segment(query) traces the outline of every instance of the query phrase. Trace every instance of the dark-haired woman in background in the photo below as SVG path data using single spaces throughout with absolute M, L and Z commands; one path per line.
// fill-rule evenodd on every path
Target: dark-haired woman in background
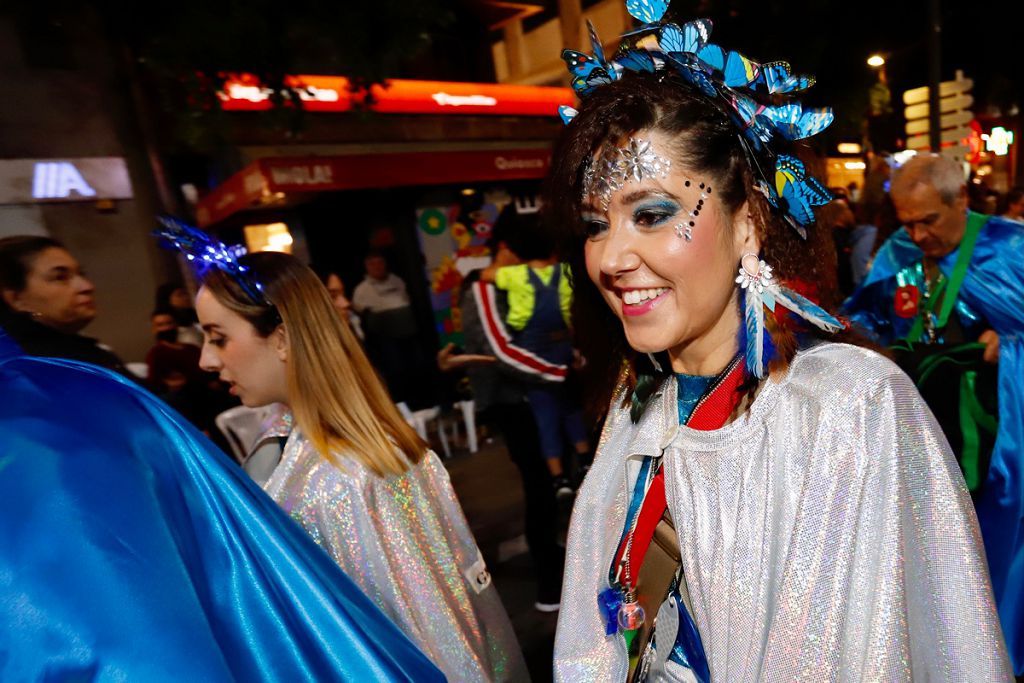
M 39 236 L 15 236 L 0 239 L 0 324 L 25 352 L 31 355 L 65 358 L 92 363 L 134 378 L 116 355 L 93 339 L 79 334 L 96 316 L 97 310 L 93 284 L 86 276 L 79 263 L 59 241 Z
M 957 680 L 1009 680 L 1011 676 L 971 500 L 943 435 L 910 380 L 894 364 L 870 350 L 832 341 L 822 330 L 839 330 L 839 321 L 795 292 L 830 286 L 828 235 L 815 230 L 811 210 L 829 197 L 792 154 L 791 138 L 811 135 L 831 120 L 831 112 L 767 109 L 801 80 L 774 63 L 759 82 L 760 67 L 731 52 L 724 74 L 705 21 L 681 27 L 647 27 L 669 46 L 662 52 L 650 35 L 614 69 L 616 78 L 602 85 L 572 52 L 566 57 L 586 98 L 553 155 L 551 199 L 555 225 L 570 226 L 566 254 L 576 277 L 574 319 L 582 352 L 603 381 L 607 415 L 599 450 L 573 510 L 555 655 L 556 678 L 565 681 Z M 652 3 L 633 3 L 632 10 L 649 25 Z

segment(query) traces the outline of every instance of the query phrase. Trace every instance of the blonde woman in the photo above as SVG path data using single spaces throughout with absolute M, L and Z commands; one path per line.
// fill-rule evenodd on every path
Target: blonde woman
M 197 311 L 205 337 L 201 366 L 218 374 L 247 407 L 279 402 L 288 405 L 295 421 L 280 461 L 264 488 L 319 543 L 378 606 L 440 667 L 450 680 L 523 680 L 528 676 L 515 636 L 441 463 L 401 417 L 347 325 L 340 320 L 325 289 L 314 273 L 293 257 L 273 252 L 245 256 L 235 268 L 211 268 L 197 297 Z

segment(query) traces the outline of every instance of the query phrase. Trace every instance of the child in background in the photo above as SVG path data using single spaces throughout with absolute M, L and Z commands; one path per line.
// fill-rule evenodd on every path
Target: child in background
M 571 339 L 571 315 L 572 289 L 567 265 L 557 261 L 551 239 L 542 229 L 538 214 L 517 212 L 516 217 L 521 231 L 530 237 L 520 240 L 518 256 L 525 262 L 519 265 L 486 268 L 481 277 L 507 293 L 509 309 L 505 324 L 512 330 L 513 342 L 548 363 L 568 368 L 572 364 L 574 352 Z M 586 457 L 590 448 L 580 408 L 566 390 L 563 373 L 561 380 L 539 384 L 527 390 L 527 399 L 537 422 L 542 450 L 559 495 L 571 495 L 574 489 L 562 468 L 563 437 L 570 441 L 579 455 Z M 511 204 L 504 211 L 516 211 Z

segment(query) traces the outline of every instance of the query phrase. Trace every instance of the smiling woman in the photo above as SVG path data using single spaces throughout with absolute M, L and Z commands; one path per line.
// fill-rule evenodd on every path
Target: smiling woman
M 1009 669 L 971 501 L 947 443 L 911 382 L 895 365 L 871 350 L 835 341 L 853 338 L 831 314 L 804 296 L 826 299 L 836 284 L 829 236 L 814 229 L 814 212 L 829 196 L 797 157 L 793 140 L 811 135 L 831 122 L 831 112 L 778 103 L 812 83 L 782 63 L 758 65 L 708 42 L 709 21 L 661 25 L 652 13 L 665 3 L 629 3 L 630 12 L 648 25 L 612 60 L 606 60 L 596 39 L 594 57 L 567 50 L 565 56 L 584 100 L 556 148 L 547 204 L 576 277 L 574 315 L 579 344 L 597 383 L 590 396 L 604 404 L 605 423 L 597 455 L 577 499 L 570 527 L 562 604 L 555 649 L 555 675 L 561 681 L 950 680 L 1007 680 Z

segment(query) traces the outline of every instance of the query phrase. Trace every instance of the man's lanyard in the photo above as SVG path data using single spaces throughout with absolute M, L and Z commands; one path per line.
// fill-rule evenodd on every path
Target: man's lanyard
M 988 220 L 989 216 L 969 211 L 964 236 L 960 244 L 958 256 L 951 275 L 943 288 L 941 284 L 929 298 L 928 307 L 932 310 L 920 312 L 906 337 L 907 341 L 915 343 L 920 340 L 924 331 L 925 317 L 934 312 L 941 298 L 941 306 L 936 323 L 936 329 L 941 330 L 945 328 L 956 301 L 970 262 L 976 242 L 981 230 Z M 925 278 L 927 274 L 922 271 Z
M 659 464 L 657 471 L 646 488 L 646 494 L 642 494 L 643 486 L 650 475 L 650 459 L 642 466 L 627 517 L 627 525 L 614 559 L 612 580 L 625 592 L 635 591 L 638 574 L 654 535 L 654 531 L 667 509 L 663 466 Z M 722 428 L 742 398 L 739 388 L 744 382 L 745 367 L 738 356 L 733 362 L 712 385 L 694 408 L 685 425 L 691 428 L 706 431 Z

